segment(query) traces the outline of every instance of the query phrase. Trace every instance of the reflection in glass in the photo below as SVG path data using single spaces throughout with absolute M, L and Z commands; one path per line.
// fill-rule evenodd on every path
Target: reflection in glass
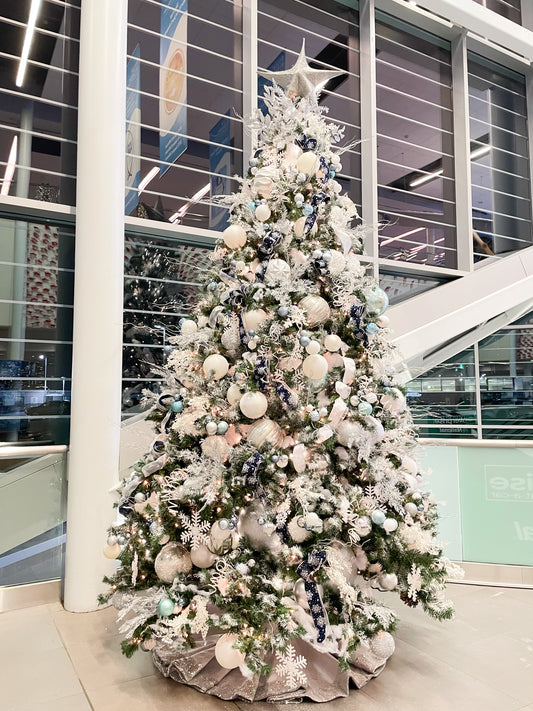
M 73 283 L 73 230 L 46 223 L 32 223 L 24 221 L 2 219 L 0 223 L 0 441 L 52 444 L 68 444 L 70 401 Z
M 453 161 L 453 127 L 450 43 L 377 11 L 376 34 L 377 121 L 378 141 L 378 202 L 380 221 L 383 226 L 380 232 L 380 256 L 388 259 L 450 267 L 456 266 L 455 197 Z
M 258 4 L 258 65 L 260 69 L 282 70 L 293 65 L 300 52 L 304 38 L 306 54 L 311 67 L 332 70 L 338 69 L 343 72 L 338 78 L 333 78 L 325 87 L 318 101 L 329 110 L 328 117 L 345 126 L 345 143 L 357 142 L 360 138 L 359 32 L 357 11 L 333 0 L 324 0 L 320 3 L 302 2 L 298 0 L 260 0 Z M 336 177 L 359 208 L 361 203 L 361 174 L 359 145 L 343 153 L 341 174 Z M 260 105 L 266 80 L 260 79 L 258 83 Z
M 525 77 L 495 64 L 471 52 L 468 60 L 471 150 L 471 164 L 474 252 L 476 262 L 487 256 L 502 254 L 529 246 L 531 242 L 531 208 L 529 174 L 527 114 Z
M 474 0 L 474 1 L 492 11 L 516 23 L 521 24 L 521 5 L 520 7 L 521 0 Z M 525 0 L 527 3 L 529 0 Z
M 390 305 L 399 303 L 404 300 L 415 296 L 435 287 L 446 283 L 446 280 L 430 277 L 409 276 L 380 270 L 379 281 L 381 288 L 387 293 Z

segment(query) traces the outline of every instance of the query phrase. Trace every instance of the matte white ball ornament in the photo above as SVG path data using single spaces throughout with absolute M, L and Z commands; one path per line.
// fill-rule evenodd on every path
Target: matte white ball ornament
M 321 347 L 319 342 L 315 340 L 311 340 L 307 346 L 306 347 L 306 352 L 310 355 L 312 355 L 320 353 Z
M 215 435 L 217 432 L 217 423 L 213 421 L 211 421 L 206 424 L 206 430 L 208 435 Z
M 103 554 L 106 558 L 111 559 L 116 559 L 120 554 L 122 550 L 120 544 L 116 543 L 112 545 L 107 544 L 103 549 Z
M 264 222 L 269 219 L 271 215 L 271 211 L 267 204 L 260 204 L 256 209 L 254 214 L 256 219 L 261 222 Z
M 237 224 L 232 224 L 225 229 L 222 234 L 222 238 L 227 247 L 231 249 L 237 249 L 245 245 L 247 238 L 246 232 L 243 227 Z
M 388 316 L 386 315 L 381 315 L 377 321 L 376 320 L 377 325 L 381 327 L 382 328 L 387 328 L 390 324 L 390 320 Z
M 215 646 L 215 656 L 217 661 L 220 666 L 226 669 L 233 669 L 242 665 L 245 660 L 245 655 L 239 650 L 233 648 L 233 645 L 237 639 L 237 634 L 226 633 L 219 638 Z
M 341 349 L 342 343 L 342 339 L 338 335 L 334 334 L 328 334 L 324 340 L 324 345 L 327 350 L 331 352 L 335 352 Z
M 191 319 L 185 319 L 182 323 L 180 331 L 184 335 L 190 335 L 196 332 L 198 328 L 196 322 Z
M 328 320 L 331 312 L 330 307 L 327 301 L 321 297 L 316 295 L 310 295 L 305 297 L 300 301 L 299 305 L 304 311 L 306 315 L 306 323 L 311 327 Z
M 418 508 L 416 504 L 412 502 L 409 502 L 405 504 L 405 510 L 409 515 L 414 516 L 418 513 Z
M 306 151 L 300 155 L 296 161 L 296 166 L 297 170 L 308 175 L 310 175 L 315 172 L 318 162 L 316 154 L 311 151 Z
M 387 532 L 389 533 L 395 531 L 398 527 L 398 522 L 396 519 L 392 518 L 386 518 L 383 524 L 383 529 Z
M 303 362 L 302 367 L 304 373 L 310 380 L 318 380 L 324 377 L 328 371 L 328 362 L 324 356 L 318 354 L 314 354 L 306 357 Z
M 380 630 L 376 635 L 369 640 L 369 646 L 372 652 L 378 657 L 382 659 L 387 659 L 395 652 L 395 642 L 393 637 L 390 633 L 383 630 Z
M 261 309 L 256 309 L 248 311 L 242 314 L 243 326 L 248 333 L 251 330 L 257 331 L 260 324 L 269 318 L 268 314 L 265 310 Z
M 268 408 L 268 401 L 265 395 L 260 392 L 247 392 L 239 399 L 239 407 L 242 413 L 247 417 L 251 419 L 259 419 L 265 414 Z
M 282 445 L 284 438 L 284 433 L 280 426 L 275 422 L 267 418 L 265 418 L 253 423 L 250 427 L 247 433 L 247 441 L 254 446 L 258 448 L 262 446 L 264 443 L 268 443 L 275 447 L 279 447 Z
M 392 573 L 381 573 L 378 577 L 378 582 L 381 588 L 388 591 L 391 591 L 397 587 L 398 581 L 396 574 Z
M 299 519 L 304 518 L 301 516 L 294 516 L 289 522 L 287 529 L 289 534 L 294 542 L 298 543 L 302 543 L 311 536 L 311 532 L 306 530 L 305 527 L 301 526 L 298 522 Z
M 264 281 L 266 285 L 273 285 L 287 281 L 290 279 L 291 271 L 289 264 L 284 260 L 278 258 L 274 258 L 269 262 L 265 272 Z
M 206 545 L 200 544 L 197 548 L 193 548 L 190 553 L 190 557 L 193 565 L 199 568 L 207 568 L 211 567 L 216 560 L 217 556 L 210 551 Z
M 239 401 L 243 395 L 243 392 L 237 383 L 233 383 L 228 389 L 226 394 L 226 398 L 231 405 L 236 405 Z
M 229 364 L 226 358 L 219 354 L 212 354 L 206 358 L 203 364 L 203 372 L 206 377 L 218 380 L 225 376 L 229 369 Z
M 170 542 L 163 546 L 156 557 L 154 564 L 155 571 L 159 579 L 163 582 L 168 584 L 172 583 L 177 575 L 181 573 L 188 574 L 192 569 L 191 557 L 189 551 L 181 544 L 177 542 Z

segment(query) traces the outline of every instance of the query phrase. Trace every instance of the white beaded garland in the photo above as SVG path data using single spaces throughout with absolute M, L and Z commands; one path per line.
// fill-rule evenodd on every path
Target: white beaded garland
M 324 377 L 328 371 L 328 363 L 325 357 L 318 354 L 313 354 L 305 358 L 302 365 L 303 372 L 310 380 L 318 380 Z
M 227 247 L 231 249 L 236 249 L 244 246 L 246 242 L 247 238 L 246 232 L 243 227 L 237 224 L 232 224 L 225 229 L 222 234 L 222 238 Z
M 203 364 L 203 372 L 206 377 L 218 380 L 225 376 L 229 369 L 229 364 L 226 358 L 219 354 L 212 354 L 206 358 Z
M 268 408 L 268 401 L 265 395 L 260 392 L 247 392 L 239 399 L 239 407 L 242 413 L 247 417 L 251 419 L 259 419 L 265 414 Z

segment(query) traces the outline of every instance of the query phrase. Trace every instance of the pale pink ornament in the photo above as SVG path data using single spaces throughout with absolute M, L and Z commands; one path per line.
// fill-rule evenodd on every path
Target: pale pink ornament
M 291 248 L 290 255 L 295 265 L 302 265 L 307 263 L 308 259 L 304 253 L 295 248 Z
M 292 356 L 287 356 L 280 359 L 278 364 L 278 368 L 285 371 L 292 370 L 296 370 L 302 363 L 302 359 Z
M 294 165 L 299 157 L 302 153 L 302 149 L 298 145 L 293 143 L 288 143 L 285 149 L 284 156 L 284 162 L 288 165 Z
M 212 566 L 218 556 L 211 552 L 205 544 L 200 544 L 197 548 L 193 548 L 190 553 L 191 561 L 193 565 L 199 568 L 208 568 Z
M 301 473 L 305 470 L 306 466 L 307 452 L 305 445 L 300 443 L 295 446 L 293 450 L 292 457 L 292 463 L 294 468 L 297 473 Z

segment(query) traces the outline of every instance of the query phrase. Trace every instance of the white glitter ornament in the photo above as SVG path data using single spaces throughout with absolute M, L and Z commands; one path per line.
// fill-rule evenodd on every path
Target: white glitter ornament
M 372 524 L 370 518 L 367 516 L 360 516 L 353 522 L 353 527 L 358 535 L 362 536 L 366 536 L 371 532 L 372 528 Z
M 261 323 L 268 319 L 269 317 L 268 313 L 262 309 L 255 309 L 243 313 L 242 316 L 243 326 L 248 333 L 250 330 L 257 331 Z
M 159 579 L 163 582 L 168 584 L 172 583 L 177 575 L 181 573 L 188 574 L 192 569 L 191 555 L 187 549 L 182 544 L 175 542 L 170 542 L 163 546 L 156 557 L 154 564 L 155 571 Z
M 284 158 L 283 162 L 287 165 L 294 165 L 302 152 L 301 148 L 296 144 L 292 143 L 287 145 L 284 154 Z
M 417 505 L 412 502 L 409 502 L 405 504 L 405 509 L 406 513 L 407 513 L 413 517 L 414 516 L 418 513 L 418 509 Z
M 313 354 L 305 358 L 302 365 L 303 372 L 310 380 L 318 380 L 324 377 L 328 371 L 328 362 L 324 356 L 317 354 Z
M 339 251 L 335 250 L 330 251 L 331 256 L 330 260 L 328 264 L 328 269 L 331 275 L 335 276 L 341 273 L 345 268 L 346 264 L 346 260 L 343 254 Z
M 222 238 L 227 247 L 231 249 L 236 249 L 244 246 L 247 240 L 246 232 L 243 227 L 237 224 L 234 224 L 227 227 L 222 234 Z
M 226 358 L 219 354 L 213 354 L 208 356 L 203 363 L 203 372 L 206 377 L 218 380 L 225 376 L 229 369 L 229 364 Z
M 260 392 L 247 392 L 240 398 L 239 407 L 242 413 L 247 417 L 251 419 L 257 419 L 263 417 L 268 408 L 268 401 L 265 395 Z
M 341 445 L 349 447 L 356 445 L 358 441 L 364 433 L 364 429 L 360 423 L 348 420 L 344 420 L 337 426 L 337 440 Z
M 116 559 L 120 554 L 122 550 L 120 544 L 116 543 L 112 545 L 107 544 L 103 549 L 103 554 L 106 558 L 111 559 Z
M 279 535 L 276 533 L 274 524 L 266 521 L 266 512 L 264 507 L 261 503 L 257 502 L 251 505 L 241 513 L 239 517 L 238 530 L 239 534 L 247 539 L 254 550 L 259 551 L 278 551 L 282 545 Z
M 318 160 L 316 154 L 311 151 L 306 151 L 300 155 L 296 161 L 296 166 L 297 170 L 308 175 L 310 175 L 315 172 L 318 164 Z
M 217 435 L 213 435 L 205 438 L 201 444 L 201 448 L 204 455 L 219 462 L 223 463 L 227 461 L 231 451 L 231 447 L 223 436 Z
M 231 405 L 237 404 L 241 398 L 243 394 L 243 392 L 237 383 L 233 383 L 228 389 L 226 394 L 226 398 Z
M 329 319 L 331 311 L 328 302 L 320 296 L 310 295 L 303 298 L 299 303 L 299 307 L 303 309 L 306 315 L 306 323 L 312 327 Z
M 378 577 L 378 582 L 381 588 L 388 591 L 391 591 L 397 587 L 398 581 L 396 574 L 392 573 L 381 573 Z
M 308 539 L 311 535 L 311 532 L 306 530 L 304 526 L 300 526 L 299 522 L 298 524 L 299 519 L 302 523 L 303 517 L 299 515 L 292 518 L 289 522 L 287 529 L 289 534 L 294 542 L 301 543 Z
M 266 442 L 267 442 L 276 448 L 282 445 L 284 438 L 284 432 L 277 423 L 267 418 L 264 418 L 252 424 L 248 430 L 247 435 L 247 439 L 250 444 L 258 448 L 259 448 Z
M 211 552 L 205 544 L 201 544 L 196 548 L 192 549 L 190 555 L 191 561 L 193 565 L 199 568 L 208 568 L 212 566 L 218 556 Z
M 334 334 L 328 334 L 324 340 L 324 345 L 327 350 L 331 352 L 335 352 L 341 349 L 342 343 L 342 339 L 338 335 Z
M 377 634 L 370 639 L 368 643 L 371 650 L 377 657 L 384 660 L 389 658 L 395 652 L 395 642 L 393 636 L 389 633 L 381 629 Z
M 254 177 L 252 186 L 254 191 L 260 196 L 264 198 L 269 198 L 272 192 L 274 186 L 279 177 L 279 172 L 272 166 L 264 166 L 258 170 Z
M 260 204 L 256 209 L 254 214 L 256 219 L 261 222 L 263 222 L 269 219 L 271 215 L 271 211 L 267 204 Z
M 245 660 L 245 655 L 237 649 L 233 649 L 233 645 L 237 639 L 237 635 L 228 633 L 222 635 L 218 640 L 215 646 L 215 656 L 218 664 L 225 669 L 233 669 L 242 665 Z
M 196 322 L 190 319 L 185 319 L 182 323 L 180 330 L 183 335 L 189 335 L 196 332 L 198 328 Z
M 289 264 L 284 260 L 278 258 L 274 258 L 269 262 L 265 272 L 264 283 L 268 286 L 286 282 L 290 279 L 291 273 Z

